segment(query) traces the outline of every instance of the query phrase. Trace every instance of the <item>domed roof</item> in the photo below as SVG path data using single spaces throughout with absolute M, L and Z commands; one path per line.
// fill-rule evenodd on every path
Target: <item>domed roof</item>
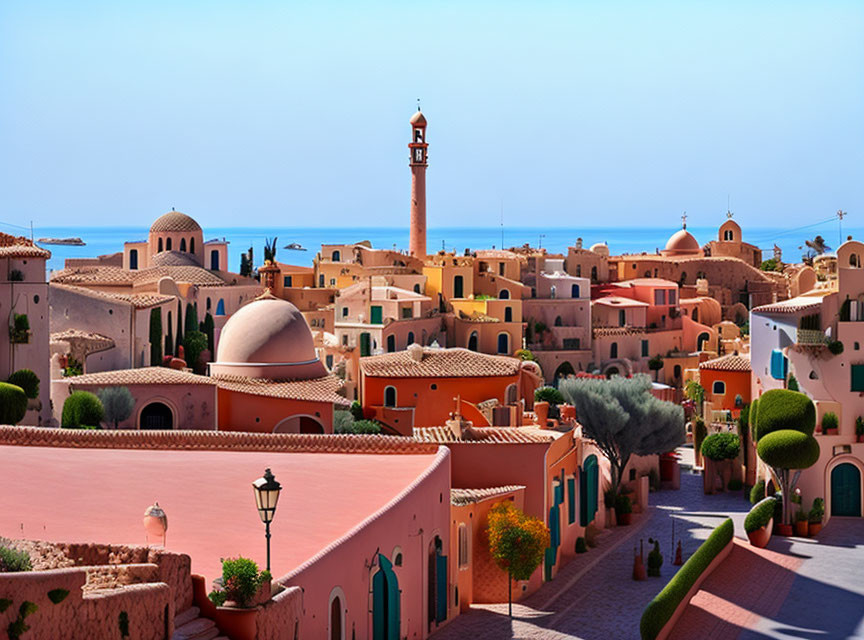
M 420 126 L 427 126 L 427 121 L 422 113 L 418 108 L 418 111 L 414 113 L 410 120 L 410 124 Z
M 151 258 L 152 266 L 199 266 L 199 264 L 192 254 L 171 250 L 173 251 L 165 251 L 156 254 Z
M 242 307 L 230 317 L 222 330 L 217 350 L 216 362 L 211 364 L 211 372 L 215 375 L 222 374 L 275 379 L 302 379 L 317 378 L 326 375 L 326 369 L 316 355 L 311 331 L 302 314 L 293 304 L 267 293 Z
M 666 245 L 665 251 L 676 254 L 693 253 L 699 253 L 701 250 L 698 242 L 694 236 L 685 229 L 681 229 L 670 237 Z
M 602 243 L 596 243 L 590 247 L 590 251 L 596 254 L 603 256 L 609 256 L 610 252 L 609 248 L 606 244 Z
M 191 217 L 178 211 L 173 210 L 158 218 L 151 226 L 150 233 L 159 232 L 179 232 L 202 231 L 200 225 Z

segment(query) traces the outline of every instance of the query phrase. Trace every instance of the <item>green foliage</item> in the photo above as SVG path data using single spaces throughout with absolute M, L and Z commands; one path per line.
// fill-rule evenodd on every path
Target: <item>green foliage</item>
M 164 341 L 164 354 L 166 357 L 174 355 L 174 350 L 173 329 L 169 324 L 168 330 L 165 336 Z
M 10 548 L 12 547 L 0 546 L 0 573 L 25 572 L 32 571 L 32 564 L 30 556 L 26 551 Z
M 208 597 L 213 604 L 218 607 L 223 606 L 227 598 L 227 593 L 223 590 L 212 590 L 208 595 Z
M 174 354 L 179 357 L 180 352 L 180 348 L 183 344 L 183 317 L 182 304 L 178 299 L 177 312 L 177 321 Z
M 133 396 L 127 387 L 118 386 L 104 388 L 97 391 L 97 395 L 103 406 L 104 412 L 104 420 L 116 428 L 120 422 L 127 419 L 131 415 L 135 405 L 135 401 Z
M 726 488 L 730 491 L 741 491 L 744 487 L 743 481 L 737 478 L 731 478 Z
M 814 499 L 812 507 L 809 513 L 809 521 L 812 523 L 821 523 L 824 516 L 824 500 L 818 497 Z
M 27 408 L 27 395 L 21 387 L 12 384 L 0 382 L 0 424 L 14 425 L 20 422 L 26 414 Z
M 778 500 L 774 497 L 768 497 L 762 499 L 753 506 L 747 516 L 745 517 L 744 526 L 746 532 L 751 533 L 767 525 L 774 516 Z
M 760 267 L 762 271 L 781 271 L 781 265 L 776 258 L 772 257 L 772 258 L 763 261 Z
M 616 515 L 628 514 L 632 513 L 632 503 L 630 497 L 626 495 L 622 494 L 618 494 L 615 498 L 615 509 Z
M 15 313 L 13 317 L 13 323 L 9 330 L 10 340 L 13 344 L 26 344 L 29 342 L 30 328 L 28 315 Z
M 556 405 L 563 404 L 565 401 L 564 397 L 559 389 L 549 386 L 544 386 L 536 389 L 534 396 L 535 402 L 540 402 L 544 401 L 549 403 L 551 405 Z
M 822 419 L 822 429 L 823 433 L 830 429 L 838 429 L 839 425 L 839 421 L 838 417 L 835 413 L 831 412 L 827 412 Z
M 577 554 L 586 553 L 588 549 L 587 550 L 587 545 L 584 537 L 581 536 L 576 539 L 575 545 L 575 553 Z
M 760 479 L 750 490 L 750 500 L 751 504 L 756 504 L 760 501 L 765 498 L 766 494 L 766 485 L 764 480 Z
M 69 591 L 61 588 L 57 588 L 49 591 L 47 595 L 50 601 L 55 605 L 61 603 L 69 595 Z
M 526 349 L 518 349 L 514 352 L 514 356 L 524 361 L 536 361 L 536 357 L 534 355 L 530 350 Z
M 648 576 L 656 577 L 660 577 L 660 572 L 663 562 L 663 556 L 660 550 L 659 541 L 651 538 L 649 538 L 649 543 L 654 545 L 653 549 L 649 552 L 647 560 L 647 572 Z
M 694 449 L 701 452 L 702 444 L 707 436 L 707 427 L 704 420 L 700 416 L 696 416 L 693 421 L 693 437 Z
M 214 320 L 210 313 L 207 313 L 201 324 L 200 330 L 207 336 L 207 348 L 211 354 L 211 358 L 215 356 L 215 325 Z
M 162 365 L 162 327 L 161 308 L 157 307 L 151 310 L 149 325 L 150 359 L 151 366 Z
M 749 408 L 748 415 L 748 420 L 750 428 L 750 432 L 755 439 L 757 416 L 758 416 L 759 398 L 752 400 Z
M 118 616 L 118 627 L 122 638 L 128 637 L 130 635 L 129 628 L 129 617 L 127 611 L 121 611 Z
M 222 575 L 223 585 L 226 595 L 226 599 L 231 600 L 241 607 L 246 607 L 251 603 L 261 586 L 269 577 L 269 572 L 259 572 L 257 564 L 252 560 L 242 557 L 224 559 L 222 563 Z
M 25 623 L 25 619 L 38 611 L 38 605 L 29 601 L 24 601 L 19 608 L 18 617 L 7 628 L 8 636 L 10 640 L 17 640 L 31 628 Z
M 83 374 L 83 367 L 82 363 L 72 356 L 68 356 L 67 362 L 67 366 L 63 370 L 64 377 L 71 377 L 78 376 Z
M 687 382 L 684 391 L 684 396 L 696 403 L 697 407 L 697 410 L 700 410 L 703 400 L 704 400 L 705 390 L 700 383 L 692 379 Z
M 8 383 L 22 388 L 28 398 L 35 399 L 39 397 L 40 382 L 39 378 L 31 369 L 20 369 L 12 374 L 7 381 Z
M 508 502 L 501 502 L 490 510 L 488 517 L 488 526 L 489 548 L 492 558 L 501 569 L 508 572 L 509 576 L 517 580 L 528 580 L 543 560 L 545 549 L 550 546 L 550 536 L 548 528 L 541 520 L 525 514 Z
M 663 368 L 664 362 L 663 358 L 659 354 L 654 356 L 649 359 L 647 365 L 649 369 L 653 371 L 657 371 Z
M 716 433 L 707 437 L 703 442 L 700 449 L 703 456 L 714 461 L 719 461 L 737 458 L 740 451 L 740 439 L 738 435 L 730 433 Z
M 832 340 L 828 342 L 827 346 L 830 353 L 836 356 L 842 354 L 844 350 L 844 345 L 841 341 L 837 340 Z
M 195 329 L 186 333 L 184 342 L 185 358 L 188 366 L 193 369 L 196 373 L 202 373 L 204 368 L 201 358 L 201 354 L 207 349 L 207 335 Z
M 727 519 L 712 532 L 708 538 L 687 561 L 653 600 L 649 604 L 644 611 L 640 623 L 640 632 L 642 640 L 654 640 L 672 616 L 679 605 L 695 583 L 718 554 L 731 542 L 734 532 L 734 526 L 731 519 Z
M 381 424 L 374 420 L 368 420 L 365 419 L 361 420 L 356 420 L 352 424 L 339 433 L 364 434 L 379 434 L 381 431 Z
M 64 402 L 61 419 L 62 428 L 99 427 L 104 417 L 104 409 L 100 400 L 95 394 L 85 391 L 74 391 Z
M 753 434 L 755 442 L 759 442 L 765 435 L 778 430 L 795 430 L 811 436 L 815 428 L 816 420 L 815 407 L 811 399 L 802 393 L 781 389 L 773 389 L 764 393 L 758 400 L 758 414 L 757 421 Z
M 785 429 L 769 433 L 760 439 L 757 446 L 757 452 L 760 458 L 769 466 L 781 469 L 805 469 L 810 467 L 818 460 L 820 451 L 818 441 L 809 434 L 789 429 Z
M 793 391 L 797 392 L 801 390 L 800 389 L 797 379 L 794 375 L 790 373 L 787 384 L 787 388 L 789 391 Z
M 354 418 L 350 411 L 338 409 L 334 411 L 333 424 L 333 429 L 334 433 L 349 433 L 354 423 Z
M 350 411 L 355 421 L 363 420 L 364 416 L 362 406 L 359 401 L 355 400 L 352 403 L 350 407 Z
M 265 262 L 269 261 L 274 263 L 276 259 L 277 247 L 277 241 L 278 237 L 274 237 L 271 241 L 269 238 L 265 240 L 264 251 L 264 258 Z
M 191 304 L 187 303 L 185 308 L 184 327 L 184 334 L 188 335 L 189 332 L 194 331 L 198 331 L 199 327 L 197 317 L 194 308 Z
M 856 436 L 864 436 L 864 417 L 858 416 L 855 421 L 855 430 Z
M 6 598 L 0 598 L 0 614 L 4 613 L 12 604 L 14 602 L 10 599 Z

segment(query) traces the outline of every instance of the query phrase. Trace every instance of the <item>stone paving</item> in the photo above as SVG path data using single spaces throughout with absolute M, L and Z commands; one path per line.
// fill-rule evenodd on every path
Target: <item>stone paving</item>
M 681 538 L 685 560 L 727 515 L 733 517 L 739 535 L 743 535 L 743 519 L 750 507 L 742 492 L 709 496 L 703 495 L 701 477 L 683 471 L 681 490 L 651 494 L 652 508 L 630 527 L 617 527 L 602 538 L 600 546 L 568 564 L 555 579 L 524 601 L 514 605 L 514 619 L 507 618 L 507 605 L 481 605 L 460 616 L 434 635 L 435 640 L 471 638 L 475 640 L 511 638 L 572 638 L 612 640 L 639 638 L 638 626 L 643 608 L 675 573 L 672 531 L 674 522 L 676 540 Z M 635 546 L 644 538 L 647 558 L 648 537 L 658 536 L 664 557 L 661 577 L 635 583 L 631 578 Z

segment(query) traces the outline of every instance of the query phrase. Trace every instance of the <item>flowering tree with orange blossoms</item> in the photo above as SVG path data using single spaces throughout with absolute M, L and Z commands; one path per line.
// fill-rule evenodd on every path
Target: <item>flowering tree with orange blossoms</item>
M 492 558 L 500 568 L 508 573 L 508 596 L 509 614 L 512 618 L 512 580 L 528 580 L 543 560 L 545 549 L 550 546 L 550 535 L 548 527 L 539 519 L 525 514 L 508 501 L 499 504 L 491 509 L 488 518 L 488 527 L 489 547 Z

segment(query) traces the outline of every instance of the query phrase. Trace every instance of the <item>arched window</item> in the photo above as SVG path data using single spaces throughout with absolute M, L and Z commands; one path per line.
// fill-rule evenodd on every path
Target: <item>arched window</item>
M 478 351 L 478 335 L 476 331 L 473 331 L 470 335 L 468 343 L 467 348 L 472 351 Z
M 505 322 L 512 322 L 513 320 L 513 312 L 512 307 L 506 307 L 505 310 Z
M 333 598 L 330 609 L 330 640 L 344 640 L 344 637 L 342 621 L 342 609 L 341 600 L 338 596 Z
M 499 293 L 499 299 L 510 299 L 510 294 L 509 290 L 505 289 L 501 289 Z
M 166 237 L 166 249 L 167 251 L 171 251 L 172 249 L 172 238 L 168 237 L 167 239 Z
M 213 249 L 215 250 L 211 250 L 210 257 L 210 269 L 216 271 L 214 270 L 219 270 L 219 254 L 218 250 Z
M 454 292 L 453 295 L 454 298 L 463 298 L 464 290 L 464 281 L 463 276 L 459 275 L 454 276 L 453 287 Z
M 591 281 L 595 283 L 598 279 L 598 274 L 597 267 L 593 266 L 591 270 Z
M 395 336 L 391 334 L 391 335 L 387 336 L 387 352 L 396 352 L 396 343 Z
M 508 333 L 503 332 L 498 335 L 497 346 L 497 350 L 498 354 L 509 354 L 510 351 L 509 346 L 510 337 Z
M 557 289 L 555 285 L 550 286 L 550 298 L 554 299 L 555 297 L 556 299 Z
M 717 380 L 713 382 L 712 389 L 712 393 L 715 395 L 725 395 L 726 390 L 726 386 L 724 381 Z
M 849 260 L 850 266 L 854 268 L 860 268 L 861 264 L 859 255 L 855 253 L 851 253 Z
M 724 231 L 724 241 L 733 241 L 734 239 L 734 234 L 732 230 L 728 229 Z
M 193 236 L 191 239 L 190 237 L 189 248 L 189 252 L 193 254 L 195 253 L 195 239 Z
M 580 265 L 576 265 L 576 275 L 577 277 L 581 277 L 582 273 L 582 266 Z
M 393 386 L 386 386 L 384 392 L 384 406 L 389 407 L 397 407 L 397 389 Z
M 224 316 L 225 314 L 225 306 L 224 299 L 220 298 L 217 304 L 216 311 L 216 315 L 219 316 Z
M 208 297 L 206 299 L 206 310 L 208 313 L 211 309 L 212 305 L 211 299 L 212 298 Z
M 179 251 L 180 250 L 182 252 L 186 252 L 186 240 L 185 238 L 181 238 Z
M 163 239 L 160 237 L 158 240 L 158 248 L 157 252 L 162 252 L 163 250 Z
M 711 336 L 707 333 L 700 333 L 697 339 L 697 351 L 702 351 L 704 346 L 709 340 Z
M 618 357 L 618 347 L 617 342 L 613 342 L 610 346 L 610 359 L 614 359 Z
M 331 260 L 334 262 L 340 262 L 341 260 L 341 255 L 340 251 L 336 250 L 338 251 L 333 251 L 332 254 Z
M 563 326 L 563 324 L 561 316 L 557 316 L 555 319 L 554 324 L 554 326 L 559 327 Z
M 138 253 L 137 249 L 131 249 L 129 256 L 129 268 L 132 270 L 138 270 Z
M 571 287 L 571 297 L 574 298 L 579 298 L 580 296 L 580 286 L 577 284 L 572 284 Z
M 410 345 L 415 343 L 415 337 L 413 332 L 409 332 L 407 336 L 406 345 Z
M 419 283 L 414 285 L 413 290 L 416 293 L 420 294 L 421 292 L 421 288 Z

